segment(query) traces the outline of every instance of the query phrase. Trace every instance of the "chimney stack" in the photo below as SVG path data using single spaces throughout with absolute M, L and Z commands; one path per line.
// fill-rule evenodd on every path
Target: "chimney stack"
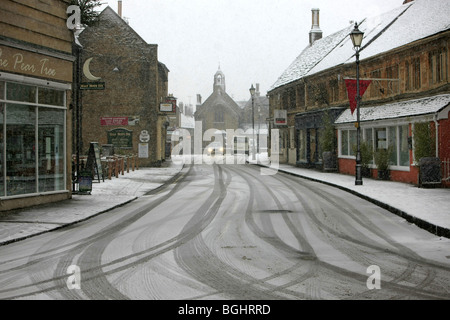
M 120 17 L 121 19 L 122 17 L 122 0 L 118 0 L 118 14 Z
M 320 28 L 319 21 L 319 11 L 321 11 L 317 8 L 313 8 L 312 11 L 312 25 L 311 30 L 309 34 L 309 41 L 311 46 L 316 40 L 318 40 L 322 38 L 322 32 Z

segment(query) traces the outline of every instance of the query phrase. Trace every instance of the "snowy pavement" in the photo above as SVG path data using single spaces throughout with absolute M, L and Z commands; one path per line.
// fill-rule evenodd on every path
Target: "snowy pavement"
M 183 166 L 178 162 L 167 161 L 162 168 L 141 168 L 112 179 L 93 183 L 91 195 L 80 195 L 74 194 L 72 199 L 54 203 L 23 209 L 0 213 L 0 245 L 6 244 L 81 221 L 105 212 L 134 200 L 148 192 L 156 189 L 170 180 L 180 172 Z M 426 189 L 403 183 L 365 178 L 362 186 L 354 186 L 354 176 L 332 173 L 327 173 L 309 169 L 305 169 L 281 163 L 278 167 L 278 171 L 285 172 L 338 187 L 367 199 L 377 204 L 435 234 L 450 237 L 450 189 Z
M 390 181 L 385 181 L 369 178 L 363 178 L 363 185 L 359 186 L 355 185 L 355 176 L 336 173 L 330 173 L 309 169 L 299 168 L 291 165 L 283 164 L 279 164 L 273 169 L 308 179 L 332 185 L 368 200 L 402 217 L 424 229 L 434 234 L 450 238 L 450 188 L 420 188 L 414 185 L 405 183 Z
M 166 161 L 162 167 L 148 168 L 141 168 L 120 174 L 118 178 L 112 177 L 111 180 L 106 179 L 100 182 L 93 182 L 91 194 L 73 194 L 72 199 L 36 206 L 29 208 L 15 210 L 8 212 L 0 213 L 0 245 L 27 238 L 34 235 L 53 230 L 82 221 L 99 214 L 104 213 L 134 200 L 148 192 L 156 189 L 176 176 L 182 170 L 182 165 L 172 163 L 171 161 Z

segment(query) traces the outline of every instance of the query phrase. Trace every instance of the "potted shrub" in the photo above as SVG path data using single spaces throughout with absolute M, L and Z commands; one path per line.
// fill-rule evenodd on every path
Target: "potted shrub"
M 327 111 L 323 119 L 323 127 L 320 133 L 319 142 L 322 150 L 323 170 L 326 171 L 337 171 L 337 163 L 336 150 L 337 142 L 336 131 L 330 115 Z
M 375 163 L 377 167 L 378 175 L 378 179 L 383 180 L 389 180 L 390 178 L 389 165 L 390 159 L 390 155 L 392 151 L 392 147 L 390 146 L 389 148 L 385 149 L 381 148 L 375 151 L 374 155 L 375 161 Z
M 435 156 L 435 138 L 432 134 L 432 130 L 428 122 L 422 122 L 418 123 L 415 123 L 413 132 L 414 136 L 414 156 L 419 165 L 419 186 L 435 186 L 441 184 L 441 166 L 440 159 Z

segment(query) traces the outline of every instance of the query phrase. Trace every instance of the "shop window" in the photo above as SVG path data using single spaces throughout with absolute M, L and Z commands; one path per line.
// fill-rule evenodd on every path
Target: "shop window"
M 65 167 L 65 122 L 66 116 L 64 91 L 10 82 L 0 82 L 0 123 L 0 196 L 12 196 L 64 190 L 66 186 Z
M 386 128 L 377 128 L 376 130 L 375 128 L 376 140 L 376 150 L 381 149 L 386 149 L 387 147 L 387 141 Z
M 374 142 L 373 135 L 373 129 L 371 128 L 367 129 L 364 129 L 364 140 L 373 151 Z M 374 162 L 373 157 L 369 162 L 369 164 L 374 164 Z
M 39 108 L 38 123 L 39 123 L 38 134 L 39 156 L 38 160 L 39 176 L 39 192 L 64 190 L 64 156 L 62 153 L 64 150 L 64 111 L 50 108 Z
M 7 83 L 6 88 L 7 86 L 7 93 L 6 98 L 11 101 L 28 102 L 35 103 L 36 101 L 36 89 L 38 89 L 34 86 L 30 86 L 16 83 Z
M 4 115 L 5 105 L 2 103 L 0 103 L 0 196 L 3 196 L 5 192 L 5 186 L 4 171 L 5 167 L 4 158 L 4 135 L 3 137 L 4 131 Z M 0 88 L 2 84 L 0 81 Z M 0 96 L 1 98 L 1 93 Z
M 398 145 L 397 140 L 397 127 L 390 127 L 388 128 L 389 136 L 389 147 L 392 148 L 392 151 L 390 155 L 390 164 L 393 165 L 397 165 L 398 161 L 398 157 L 397 146 Z
M 306 161 L 307 153 L 307 148 L 306 150 L 307 145 L 306 140 L 306 130 L 298 130 L 298 160 L 301 161 Z
M 404 125 L 399 127 L 399 135 L 398 139 L 399 143 L 399 161 L 400 159 L 399 165 L 402 166 L 409 166 L 410 162 L 409 141 L 408 142 L 409 132 L 409 127 L 408 125 Z
M 341 132 L 341 136 L 340 151 L 342 156 L 353 156 L 355 155 L 353 151 L 353 150 L 357 143 L 357 131 L 355 130 L 342 130 Z
M 41 104 L 59 106 L 63 106 L 65 105 L 64 96 L 65 96 L 63 91 L 56 90 L 45 88 L 39 88 L 38 91 L 38 103 Z
M 6 129 L 6 187 L 7 195 L 18 195 L 32 193 L 36 193 L 36 141 L 35 137 L 36 113 L 36 107 L 24 105 L 7 104 L 6 109 L 7 118 Z

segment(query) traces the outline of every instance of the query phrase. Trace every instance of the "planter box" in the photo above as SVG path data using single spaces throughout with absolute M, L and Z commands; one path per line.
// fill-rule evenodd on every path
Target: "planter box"
M 439 186 L 441 183 L 441 162 L 439 158 L 435 157 L 424 157 L 419 160 L 419 187 L 432 186 Z
M 330 172 L 335 172 L 338 170 L 337 167 L 337 158 L 334 152 L 332 152 L 326 151 L 322 153 L 323 165 L 323 171 Z

